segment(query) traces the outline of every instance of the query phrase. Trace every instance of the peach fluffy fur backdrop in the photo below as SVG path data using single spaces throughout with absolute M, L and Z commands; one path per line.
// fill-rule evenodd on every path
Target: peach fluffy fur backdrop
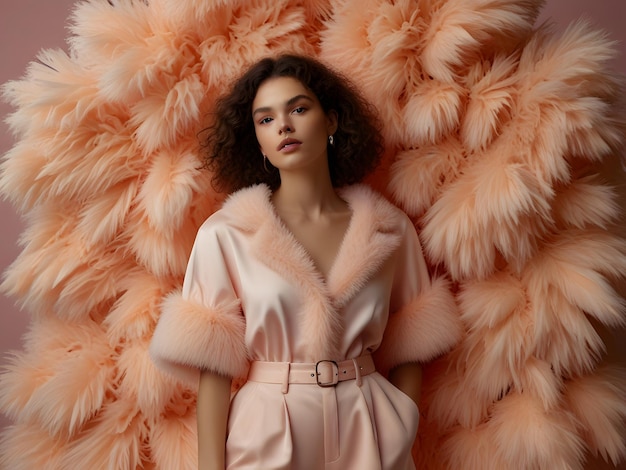
M 430 267 L 452 280 L 466 334 L 455 349 L 427 366 L 415 454 L 419 469 L 581 469 L 595 456 L 615 465 L 626 458 L 626 383 L 622 369 L 606 362 L 602 331 L 614 332 L 625 324 L 624 303 L 619 284 L 626 269 L 626 243 L 621 226 L 619 186 L 625 181 L 620 164 L 626 125 L 620 78 L 612 75 L 606 63 L 616 52 L 607 36 L 580 21 L 561 34 L 535 22 L 543 2 L 539 0 L 149 0 L 92 0 L 77 3 L 71 19 L 70 51 L 43 50 L 22 79 L 5 84 L 4 96 L 16 109 L 8 118 L 17 142 L 2 160 L 0 190 L 27 221 L 20 255 L 6 272 L 2 287 L 32 318 L 21 351 L 16 351 L 1 376 L 0 407 L 15 423 L 2 433 L 0 462 L 5 469 L 196 469 L 195 394 L 156 370 L 146 351 L 165 296 L 179 287 L 196 229 L 224 198 L 210 186 L 210 176 L 200 169 L 197 133 L 206 123 L 215 99 L 244 66 L 265 55 L 288 51 L 315 55 L 350 76 L 377 107 L 384 121 L 388 152 L 381 168 L 370 182 L 403 208 L 418 225 Z

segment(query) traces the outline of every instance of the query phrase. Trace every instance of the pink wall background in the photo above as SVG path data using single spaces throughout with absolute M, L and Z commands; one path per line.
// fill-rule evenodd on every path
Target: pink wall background
M 0 83 L 22 77 L 29 62 L 33 60 L 40 49 L 47 48 L 65 48 L 65 39 L 68 34 L 66 22 L 75 0 L 24 0 L 16 1 L 2 0 L 0 11 Z M 626 0 L 547 0 L 540 21 L 550 20 L 556 23 L 558 29 L 562 30 L 572 21 L 584 16 L 598 27 L 607 31 L 611 37 L 619 42 L 620 56 L 613 64 L 614 68 L 626 76 Z M 0 294 L 0 364 L 4 364 L 8 350 L 21 348 L 21 336 L 26 330 L 28 319 L 28 312 L 20 312 L 14 305 L 14 300 Z M 24 226 L 11 205 L 4 201 L 0 201 L 0 271 L 4 271 L 20 252 L 16 242 Z M 3 121 L 0 125 L 0 156 L 9 150 L 15 141 Z M 0 115 L 3 119 L 12 108 L 2 101 L 0 105 Z M 8 422 L 4 417 L 0 417 L 0 426 L 5 426 Z

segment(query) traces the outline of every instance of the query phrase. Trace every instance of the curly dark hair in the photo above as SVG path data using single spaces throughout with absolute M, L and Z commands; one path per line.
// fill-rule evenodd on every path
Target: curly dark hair
M 217 101 L 213 124 L 204 130 L 203 147 L 205 151 L 203 166 L 212 172 L 214 186 L 220 191 L 232 192 L 254 184 L 265 183 L 272 189 L 280 187 L 280 174 L 268 161 L 265 167 L 256 137 L 252 115 L 252 103 L 261 84 L 270 78 L 279 77 L 291 77 L 297 79 L 316 95 L 325 113 L 336 111 L 338 119 L 338 128 L 334 136 L 334 145 L 328 145 L 328 155 L 332 186 L 337 187 L 360 182 L 378 166 L 384 148 L 384 144 L 377 115 L 372 105 L 367 102 L 347 78 L 310 57 L 287 54 L 272 58 L 265 58 L 252 65 L 234 84 L 230 92 Z

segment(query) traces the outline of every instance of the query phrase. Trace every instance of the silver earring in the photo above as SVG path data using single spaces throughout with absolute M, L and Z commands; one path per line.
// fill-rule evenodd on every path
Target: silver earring
M 334 139 L 333 135 L 330 135 L 328 138 L 329 143 L 332 147 L 334 144 Z
M 263 156 L 263 164 L 264 168 L 267 173 L 270 173 L 270 171 L 267 166 L 267 160 L 268 160 L 266 155 L 264 153 Z

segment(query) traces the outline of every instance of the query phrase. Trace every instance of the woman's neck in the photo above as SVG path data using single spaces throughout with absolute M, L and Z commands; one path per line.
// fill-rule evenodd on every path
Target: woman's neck
M 346 204 L 338 195 L 332 185 L 331 179 L 329 174 L 312 175 L 311 173 L 299 173 L 283 172 L 281 176 L 281 186 L 272 194 L 272 201 L 279 213 L 297 214 L 308 219 L 316 219 L 321 215 L 345 210 Z

